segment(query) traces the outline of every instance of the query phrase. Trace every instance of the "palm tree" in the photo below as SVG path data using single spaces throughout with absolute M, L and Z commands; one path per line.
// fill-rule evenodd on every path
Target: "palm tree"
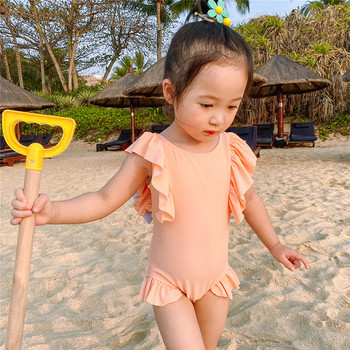
M 136 52 L 135 57 L 125 56 L 121 59 L 121 66 L 116 67 L 113 74 L 111 78 L 113 80 L 117 80 L 125 75 L 129 72 L 129 68 L 133 68 L 133 73 L 137 75 L 141 74 L 142 72 L 150 66 L 148 59 L 145 63 L 145 58 L 141 52 Z
M 193 0 L 187 0 L 183 1 L 179 0 L 181 1 L 176 1 L 169 7 L 175 18 L 184 13 L 187 13 L 186 22 L 194 18 L 199 18 L 195 16 L 195 12 L 206 13 L 209 9 L 207 6 L 207 1 Z M 250 10 L 250 0 L 235 0 L 236 4 L 237 12 L 243 14 Z M 226 2 L 231 2 L 234 0 L 229 0 Z
M 145 0 L 147 1 L 139 0 L 128 1 L 128 4 L 138 11 L 142 11 L 145 15 L 150 16 L 156 16 L 157 20 L 157 60 L 161 60 L 162 36 L 162 24 L 166 25 L 166 24 L 170 22 L 172 17 L 170 12 L 169 7 L 175 0 Z
M 134 8 L 143 12 L 147 15 L 156 15 L 157 19 L 157 60 L 160 60 L 162 55 L 162 24 L 165 25 L 182 14 L 184 13 L 188 13 L 186 21 L 193 17 L 195 12 L 200 12 L 201 7 L 206 6 L 207 1 L 195 0 L 148 0 L 144 1 L 140 0 L 134 0 L 127 2 Z M 249 0 L 234 0 L 236 3 L 238 12 L 243 14 L 249 11 Z
M 306 16 L 309 16 L 314 10 L 319 9 L 324 9 L 330 6 L 339 5 L 345 6 L 346 7 L 350 7 L 350 0 L 322 0 L 318 1 L 309 1 L 304 5 L 301 8 L 301 13 Z

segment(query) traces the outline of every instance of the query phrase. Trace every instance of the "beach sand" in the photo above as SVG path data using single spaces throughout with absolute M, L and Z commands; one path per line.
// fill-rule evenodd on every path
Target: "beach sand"
M 241 281 L 241 288 L 233 293 L 233 299 L 230 303 L 228 319 L 217 349 L 253 349 L 344 350 L 350 347 L 350 139 L 342 137 L 316 143 L 316 147 L 297 147 L 285 149 L 262 149 L 254 177 L 256 189 L 264 201 L 274 226 L 283 243 L 297 249 L 308 257 L 311 264 L 309 272 L 302 268 L 292 274 L 275 261 L 245 222 L 238 226 L 232 221 L 229 248 L 229 261 Z M 147 257 L 153 228 L 135 213 L 131 201 L 107 218 L 91 224 L 37 227 L 35 234 L 23 343 L 23 349 L 39 350 L 50 349 L 152 349 L 159 350 L 164 349 L 150 305 L 138 299 L 139 290 L 146 271 Z M 95 145 L 74 141 L 64 154 L 44 161 L 40 191 L 47 193 L 54 199 L 62 199 L 100 188 L 119 168 L 125 156 L 122 152 L 95 152 Z M 1 255 L 0 348 L 4 348 L 17 236 L 17 228 L 9 224 L 10 201 L 13 196 L 13 189 L 23 185 L 24 165 L 15 163 L 14 167 L 1 167 Z

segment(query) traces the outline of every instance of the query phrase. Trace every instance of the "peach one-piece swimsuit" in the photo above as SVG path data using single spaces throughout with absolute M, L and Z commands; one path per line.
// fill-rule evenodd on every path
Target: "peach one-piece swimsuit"
M 239 280 L 228 263 L 229 220 L 231 212 L 239 224 L 244 217 L 242 213 L 245 208 L 245 192 L 251 187 L 256 158 L 248 145 L 234 133 L 224 133 L 220 134 L 218 143 L 214 149 L 207 153 L 192 153 L 173 144 L 161 135 L 146 132 L 125 151 L 129 153 L 134 153 L 144 158 L 152 164 L 152 177 L 149 185 L 145 182 L 137 192 L 134 207 L 141 216 L 151 211 L 154 224 L 154 231 L 151 243 L 147 271 L 140 293 L 140 299 L 160 307 L 176 301 L 183 295 L 193 302 L 203 297 L 209 290 L 218 296 L 232 298 L 232 288 L 239 288 Z

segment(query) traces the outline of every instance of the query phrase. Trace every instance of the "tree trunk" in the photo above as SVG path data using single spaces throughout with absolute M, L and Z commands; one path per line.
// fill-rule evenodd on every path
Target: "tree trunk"
M 12 82 L 12 80 L 9 67 L 7 55 L 2 38 L 0 36 L 0 41 L 1 51 L 4 63 L 6 75 L 6 78 L 7 80 Z
M 156 4 L 157 8 L 157 61 L 159 61 L 162 57 L 162 33 L 161 18 L 160 14 L 161 10 L 161 1 L 158 0 Z
M 31 10 L 33 11 L 35 23 L 38 29 L 39 35 L 43 38 L 48 51 L 51 58 L 55 67 L 61 83 L 64 90 L 66 93 L 68 90 L 67 85 L 60 66 L 55 56 L 50 44 L 47 39 L 41 27 L 39 18 L 35 4 L 35 0 L 30 0 Z
M 74 43 L 71 41 L 70 42 L 68 47 L 69 55 L 69 61 L 68 80 L 68 90 L 71 91 L 73 90 L 73 79 L 75 68 L 75 60 L 74 60 L 76 52 L 79 36 L 79 32 L 76 32 Z M 74 38 L 70 37 L 69 36 L 70 41 Z
M 119 54 L 115 54 L 112 58 L 110 62 L 106 68 L 106 70 L 102 80 L 102 83 L 107 83 L 108 79 L 108 77 L 112 69 L 114 64 L 119 56 Z
M 47 84 L 46 86 L 45 68 L 45 63 L 43 45 L 43 41 L 41 35 L 39 38 L 39 46 L 40 64 L 40 72 L 41 80 L 42 92 L 46 94 L 48 93 Z
M 120 47 L 117 42 L 115 38 L 115 26 L 111 26 L 110 28 L 110 32 L 112 39 L 112 45 L 114 54 L 110 62 L 106 68 L 106 70 L 102 80 L 102 83 L 107 83 L 108 79 L 108 77 L 112 69 L 114 64 L 119 57 L 121 53 L 121 51 Z
M 52 80 L 53 78 L 51 73 L 49 71 L 48 73 L 48 81 L 47 85 L 48 93 L 51 94 L 52 92 Z
M 16 34 L 11 23 L 10 18 L 8 13 L 5 13 L 5 20 L 8 27 L 11 33 L 15 50 L 15 54 L 17 70 L 18 74 L 19 86 L 23 88 L 24 88 L 23 77 L 21 63 L 21 59 L 20 52 L 18 46 L 16 35 Z
M 75 90 L 79 88 L 79 84 L 78 73 L 76 67 L 75 62 L 74 60 L 73 75 L 73 89 Z
M 73 36 L 71 32 L 69 32 L 67 36 L 68 38 L 68 60 L 69 64 L 68 75 L 68 91 L 72 91 L 72 64 L 73 66 L 72 59 L 73 55 L 72 54 Z

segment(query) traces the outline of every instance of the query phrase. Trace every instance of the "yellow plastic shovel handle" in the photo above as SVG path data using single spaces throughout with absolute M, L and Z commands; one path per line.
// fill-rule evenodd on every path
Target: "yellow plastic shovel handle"
M 43 158 L 53 157 L 63 152 L 69 145 L 73 137 L 76 125 L 74 119 L 53 116 L 36 114 L 27 112 L 22 112 L 11 110 L 4 110 L 2 120 L 3 133 L 7 144 L 15 151 L 26 156 L 26 169 L 42 171 Z M 15 132 L 15 125 L 21 122 L 34 123 L 41 125 L 60 126 L 63 130 L 63 135 L 60 141 L 53 147 L 44 149 L 42 145 L 38 143 L 34 143 L 27 147 L 22 145 L 17 139 Z

